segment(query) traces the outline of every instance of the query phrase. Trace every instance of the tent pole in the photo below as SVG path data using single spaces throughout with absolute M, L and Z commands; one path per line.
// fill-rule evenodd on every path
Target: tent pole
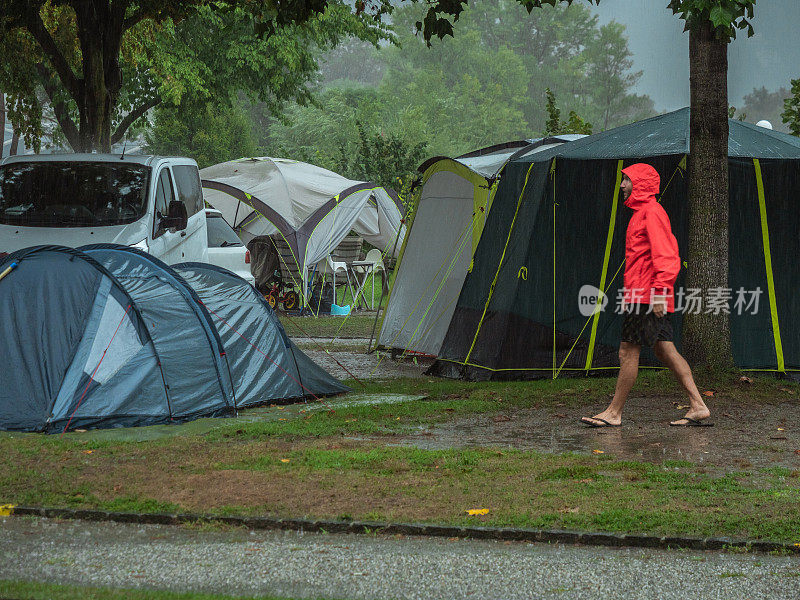
M 755 158 L 753 160 L 755 170 L 759 208 L 766 276 L 767 276 L 768 295 L 770 307 L 771 322 L 776 356 L 777 368 L 779 372 L 785 373 L 785 363 L 777 309 L 775 290 L 767 216 L 763 178 L 759 159 Z

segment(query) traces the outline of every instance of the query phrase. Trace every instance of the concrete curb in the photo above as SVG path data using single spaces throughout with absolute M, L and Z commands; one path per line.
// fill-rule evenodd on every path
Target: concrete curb
M 283 530 L 334 533 L 399 535 L 478 539 L 484 540 L 553 543 L 599 546 L 707 550 L 743 550 L 751 552 L 774 552 L 800 554 L 800 544 L 796 544 L 759 540 L 746 540 L 721 537 L 698 538 L 692 537 L 605 533 L 564 530 L 527 529 L 496 527 L 435 525 L 430 524 L 351 521 L 336 521 L 265 517 L 221 516 L 202 514 L 131 513 L 78 509 L 16 506 L 8 508 L 11 515 L 66 519 L 78 519 L 90 521 L 108 521 L 121 523 L 175 525 L 202 522 L 212 522 L 258 530 Z

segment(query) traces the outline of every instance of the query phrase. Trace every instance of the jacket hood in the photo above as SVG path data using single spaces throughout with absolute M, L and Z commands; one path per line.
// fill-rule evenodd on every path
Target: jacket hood
M 628 207 L 634 210 L 638 210 L 648 203 L 656 201 L 656 196 L 659 192 L 660 188 L 660 177 L 657 171 L 651 165 L 643 163 L 636 163 L 622 170 L 622 172 L 629 177 L 632 183 L 632 193 L 624 203 Z

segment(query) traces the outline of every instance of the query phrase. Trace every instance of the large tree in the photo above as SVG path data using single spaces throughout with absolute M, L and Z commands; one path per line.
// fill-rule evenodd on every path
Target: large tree
M 727 46 L 736 35 L 737 29 L 747 29 L 749 36 L 754 33 L 749 21 L 753 16 L 754 0 L 672 0 L 668 6 L 685 21 L 689 36 L 690 70 L 690 114 L 689 209 L 689 235 L 687 287 L 707 290 L 718 287 L 728 288 L 729 195 L 728 166 L 728 141 Z M 725 368 L 733 365 L 730 342 L 730 326 L 728 314 L 686 314 L 684 320 L 684 351 L 689 360 L 715 368 Z
M 177 105 L 186 94 L 210 98 L 240 86 L 275 108 L 290 98 L 306 103 L 311 95 L 308 86 L 316 72 L 316 61 L 305 51 L 310 43 L 329 48 L 350 35 L 376 43 L 386 33 L 363 14 L 364 6 L 355 11 L 339 0 L 275 0 L 269 3 L 248 0 L 13 0 L 0 0 L 0 88 L 7 94 L 10 116 L 33 144 L 41 133 L 42 104 L 49 103 L 66 141 L 75 151 L 106 150 L 123 136 L 129 127 L 164 100 Z M 369 8 L 377 16 L 387 9 L 380 1 Z

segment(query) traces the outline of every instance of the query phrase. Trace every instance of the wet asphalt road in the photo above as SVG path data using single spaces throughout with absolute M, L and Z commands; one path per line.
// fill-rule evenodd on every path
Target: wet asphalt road
M 251 532 L 243 529 L 221 530 L 151 525 L 147 526 L 9 517 L 0 520 L 0 579 L 22 579 L 84 585 L 198 591 L 243 595 L 272 594 L 294 598 L 407 599 L 635 598 L 691 599 L 800 598 L 800 557 L 747 554 L 607 548 L 383 536 L 306 534 L 294 532 Z

